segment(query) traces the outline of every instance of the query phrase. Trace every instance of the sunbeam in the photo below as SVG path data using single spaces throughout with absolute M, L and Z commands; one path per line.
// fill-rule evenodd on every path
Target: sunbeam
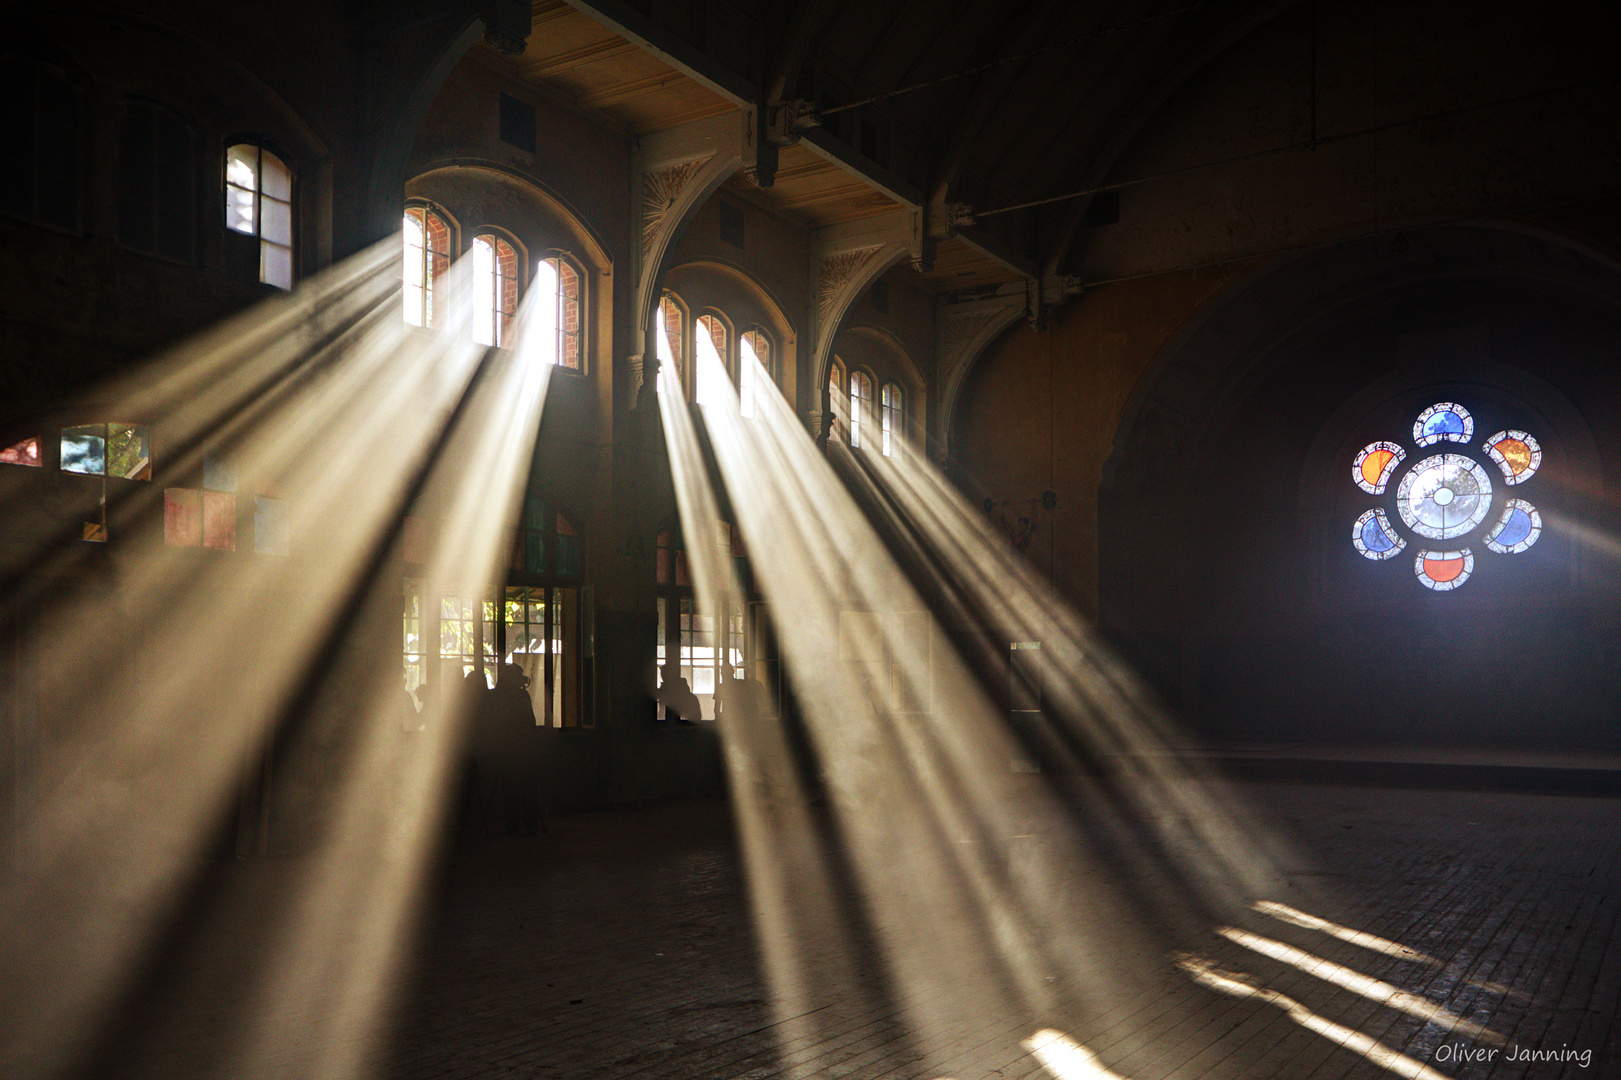
M 1277 941 L 1231 927 L 1219 927 L 1217 932 L 1233 942 L 1260 954 L 1296 967 L 1314 977 L 1333 984 L 1374 1002 L 1406 1013 L 1417 1018 L 1486 1042 L 1501 1045 L 1506 1041 L 1501 1035 L 1453 1013 L 1440 1004 L 1312 954 Z
M 260 945 L 260 953 L 231 975 L 232 1008 L 224 1010 L 204 969 L 173 976 L 198 997 L 173 1009 L 209 1017 L 215 1035 L 181 1051 L 157 1031 L 142 1037 L 154 1072 L 195 1075 L 355 1077 L 373 1041 L 432 844 L 458 728 L 453 713 L 400 748 L 398 672 L 344 646 L 370 619 L 397 620 L 397 562 L 405 508 L 431 498 L 448 522 L 426 571 L 434 595 L 482 594 L 494 579 L 514 524 L 550 370 L 526 354 L 523 311 L 512 350 L 488 350 L 469 342 L 467 304 L 452 300 L 436 333 L 408 330 L 399 323 L 398 237 L 156 361 L 153 367 L 101 393 L 133 415 L 164 414 L 178 471 L 226 460 L 247 486 L 278 493 L 292 543 L 248 560 L 213 560 L 162 540 L 166 491 L 142 487 L 106 511 L 105 527 L 132 537 L 118 564 L 123 608 L 140 628 L 139 637 L 82 635 L 98 619 L 98 598 L 52 590 L 52 579 L 73 556 L 47 546 L 15 553 L 3 570 L 41 614 L 42 697 L 63 720 L 42 749 L 39 784 L 14 812 L 20 826 L 0 876 L 7 926 L 0 939 L 0 969 L 10 1004 L 0 1017 L 0 1074 L 45 1077 L 98 1053 L 93 1040 L 115 1010 L 147 972 L 186 953 L 183 908 Z M 246 765 L 273 747 L 289 774 L 277 778 L 282 792 L 318 792 L 309 849 L 270 911 L 233 885 L 206 881 L 198 860 L 227 813 Z M 330 759 L 318 775 L 301 775 L 296 751 L 302 743 L 320 744 Z M 443 294 L 465 296 L 464 272 L 451 270 Z M 267 611 L 276 611 L 275 633 L 264 632 Z
M 1261 900 L 1252 905 L 1255 910 L 1279 920 L 1301 928 L 1319 931 L 1359 947 L 1395 958 L 1421 964 L 1439 970 L 1452 970 L 1452 966 L 1438 959 L 1393 941 L 1329 921 L 1275 901 Z M 1517 1001 L 1528 1000 L 1524 993 L 1496 982 L 1480 980 L 1466 974 L 1460 977 L 1470 984 Z
M 1376 1066 L 1411 1080 L 1447 1080 L 1443 1074 L 1424 1064 L 1393 1050 L 1367 1035 L 1329 1020 L 1315 1013 L 1299 1002 L 1282 994 L 1258 985 L 1242 974 L 1223 970 L 1208 961 L 1192 956 L 1184 956 L 1178 960 L 1179 965 L 1197 982 L 1221 993 L 1240 998 L 1252 998 L 1281 1008 L 1293 1022 L 1363 1057 Z
M 745 418 L 714 349 L 699 334 L 696 361 L 708 444 L 772 611 L 790 614 L 777 629 L 814 770 L 827 794 L 828 832 L 799 809 L 805 797 L 781 737 L 722 722 L 753 897 L 780 1017 L 806 1017 L 817 1002 L 808 973 L 826 974 L 830 958 L 851 967 L 875 945 L 887 990 L 922 1063 L 937 1071 L 973 1071 L 986 1060 L 1016 1056 L 1030 1017 L 1067 1011 L 1095 1017 L 1155 979 L 1168 928 L 1191 911 L 1167 875 L 1159 905 L 1140 903 L 1107 857 L 1113 843 L 1085 835 L 1046 779 L 1009 768 L 1026 753 L 956 644 L 766 377 L 754 375 L 753 417 Z M 684 403 L 664 392 L 660 408 L 700 603 L 716 612 L 736 586 L 712 541 L 720 516 Z M 1209 881 L 1234 887 L 1230 861 L 1262 880 L 1258 857 L 1226 831 L 1208 803 L 1163 761 L 1133 764 L 1132 782 L 1164 784 L 1171 817 L 1186 834 L 1174 857 L 1216 863 Z M 1053 677 L 1096 684 L 1092 707 L 1116 749 L 1141 752 L 1164 741 L 1130 735 L 1133 713 L 1122 695 L 1136 693 L 1077 650 L 1053 650 L 1077 666 Z M 824 875 L 841 860 L 851 868 L 847 895 Z M 1049 638 L 1060 623 L 1050 602 L 1039 612 Z M 1119 805 L 1099 832 L 1128 827 Z M 1042 587 L 1022 575 L 1014 580 L 1034 598 Z M 986 574 L 991 564 L 982 559 L 964 572 Z M 780 852 L 811 853 L 789 866 Z M 966 553 L 942 551 L 939 558 L 965 560 Z M 800 1076 L 818 1063 L 798 1059 Z

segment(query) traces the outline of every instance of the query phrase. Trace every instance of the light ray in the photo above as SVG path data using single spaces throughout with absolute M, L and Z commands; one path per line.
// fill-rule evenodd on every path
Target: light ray
M 1133 900 L 1094 865 L 1045 785 L 1008 769 L 1019 751 L 1004 720 L 768 378 L 756 372 L 756 418 L 742 419 L 736 392 L 707 395 L 702 410 L 715 461 L 746 539 L 761 588 L 774 611 L 792 614 L 779 628 L 779 640 L 816 766 L 828 790 L 830 815 L 859 893 L 860 916 L 879 944 L 889 986 L 925 1061 L 938 1068 L 1017 1044 L 1018 1018 L 1083 999 L 1099 1012 L 1147 979 L 1155 932 L 1128 916 Z M 718 368 L 718 358 L 699 347 L 696 362 Z M 677 477 L 678 496 L 691 485 Z M 680 424 L 666 424 L 667 442 Z
M 1422 964 L 1438 970 L 1451 970 L 1453 966 L 1438 959 L 1385 938 L 1329 921 L 1278 902 L 1262 900 L 1254 903 L 1253 907 L 1257 911 L 1298 927 L 1323 932 L 1351 944 L 1395 958 Z M 1472 985 L 1517 1001 L 1529 1000 L 1523 992 L 1496 982 L 1480 980 L 1464 974 L 1464 979 Z
M 1105 1067 L 1092 1051 L 1060 1032 L 1052 1029 L 1042 1029 L 1021 1043 L 1056 1080 L 1126 1080 L 1118 1074 Z
M 750 903 L 774 993 L 772 1006 L 780 1028 L 779 1051 L 789 1076 L 810 1076 L 818 1069 L 816 1056 L 827 1035 L 884 1011 L 884 1003 L 871 995 L 872 972 L 863 970 L 855 932 L 840 907 L 843 890 L 833 874 L 836 859 L 811 811 L 812 796 L 796 767 L 782 724 L 755 711 L 730 709 L 720 718 L 733 809 L 747 863 Z M 698 609 L 719 620 L 743 594 L 734 566 L 717 544 L 717 529 L 722 520 L 688 408 L 677 394 L 665 390 L 657 395 Z M 719 368 L 720 360 L 708 335 L 698 334 L 697 347 L 704 364 Z M 671 356 L 662 319 L 658 321 L 659 357 Z M 663 380 L 661 386 L 679 385 L 678 379 Z
M 1373 1038 L 1317 1015 L 1299 1002 L 1280 993 L 1255 984 L 1246 975 L 1222 970 L 1211 962 L 1192 956 L 1178 958 L 1178 965 L 1198 983 L 1229 996 L 1256 999 L 1283 1009 L 1293 1022 L 1361 1056 L 1373 1064 L 1408 1080 L 1447 1080 L 1445 1074 L 1385 1046 Z
M 1374 1002 L 1406 1013 L 1418 1019 L 1498 1045 L 1506 1043 L 1504 1037 L 1489 1029 L 1459 1016 L 1437 1003 L 1318 956 L 1277 941 L 1231 927 L 1219 927 L 1217 933 L 1253 951 L 1296 967 L 1310 975 L 1340 987 Z
M 243 888 L 209 886 L 200 857 L 230 804 L 242 772 L 283 728 L 298 742 L 322 741 L 334 726 L 346 734 L 318 756 L 339 774 L 277 778 L 283 791 L 324 790 L 331 801 L 308 860 L 291 873 L 291 901 L 231 937 L 277 943 L 249 962 L 247 1002 L 221 1018 L 210 1048 L 151 1035 L 145 1045 L 173 1074 L 355 1076 L 372 1041 L 426 860 L 456 728 L 446 722 L 399 756 L 397 656 L 385 649 L 383 670 L 340 644 L 380 611 L 397 628 L 399 526 L 407 504 L 426 488 L 445 488 L 451 523 L 427 571 L 436 589 L 488 588 L 514 517 L 549 373 L 514 353 L 489 352 L 468 342 L 466 304 L 451 304 L 443 334 L 408 331 L 398 322 L 397 237 L 113 384 L 126 415 L 162 416 L 172 474 L 200 469 L 206 455 L 228 453 L 245 483 L 276 491 L 288 507 L 293 545 L 283 556 L 244 553 L 228 560 L 165 544 L 154 521 L 162 490 L 139 484 L 108 515 L 121 545 L 119 603 L 137 622 L 138 634 L 85 634 L 98 620 L 100 600 L 41 588 L 71 568 L 71 559 L 45 547 L 7 553 L 8 598 L 35 618 L 41 699 L 56 723 L 39 750 L 38 784 L 16 808 L 17 842 L 0 859 L 0 901 L 9 915 L 0 937 L 0 982 L 11 1005 L 0 1015 L 0 1074 L 21 1077 L 52 1075 L 94 1052 L 90 1041 L 138 975 L 162 955 L 184 953 L 174 913 L 184 904 L 212 904 L 208 925 L 231 927 L 257 909 Z M 205 995 L 211 982 L 202 967 L 181 980 Z M 466 273 L 454 267 L 444 279 L 453 296 Z M 187 1007 L 212 1016 L 224 1007 L 204 999 Z
M 1041 749 L 1073 770 L 1103 772 L 1114 779 L 1113 794 L 1131 804 L 1135 817 L 1152 823 L 1168 856 L 1155 873 L 1197 886 L 1211 902 L 1227 907 L 1279 883 L 1275 869 L 1287 857 L 1274 836 L 1244 811 L 1241 799 L 1215 776 L 1199 769 L 1177 749 L 1186 743 L 1141 681 L 1102 644 L 1095 631 L 1064 605 L 953 486 L 905 440 L 896 440 L 892 455 L 852 455 L 888 509 L 893 528 L 919 547 L 939 593 L 961 607 L 964 617 L 997 629 L 1004 639 L 1041 643 L 1026 659 L 1040 681 L 1043 698 Z

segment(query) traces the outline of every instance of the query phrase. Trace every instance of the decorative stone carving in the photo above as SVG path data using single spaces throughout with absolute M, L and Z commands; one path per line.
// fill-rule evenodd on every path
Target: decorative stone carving
M 644 256 L 651 253 L 664 220 L 682 192 L 709 158 L 705 157 L 650 170 L 643 173 L 642 245 Z
M 818 288 L 818 324 L 827 328 L 829 316 L 840 288 L 847 282 L 881 249 L 878 245 L 866 248 L 834 254 L 821 260 Z
M 981 309 L 952 314 L 948 312 L 942 313 L 940 332 L 940 359 L 947 368 L 962 359 L 963 354 L 990 324 L 1007 318 L 1005 310 L 996 309 Z

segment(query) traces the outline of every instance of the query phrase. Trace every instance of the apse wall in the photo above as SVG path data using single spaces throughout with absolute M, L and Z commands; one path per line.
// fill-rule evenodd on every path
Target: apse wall
M 1621 633 L 1613 483 L 1620 465 L 1621 315 L 1610 269 L 1547 240 L 1486 230 L 1415 231 L 1402 252 L 1379 244 L 1343 245 L 1300 260 L 1212 308 L 1165 356 L 1122 424 L 1099 496 L 1100 618 L 1123 648 L 1203 733 L 1225 741 L 1271 740 L 1561 747 L 1614 746 L 1621 737 L 1612 705 L 1621 693 Z M 1423 464 L 1447 453 L 1475 463 L 1487 489 L 1474 516 L 1424 536 Z M 1530 433 L 1542 454 L 1539 467 L 1513 484 L 1483 446 L 1505 429 Z M 1423 411 L 1442 402 L 1463 405 L 1473 431 L 1424 446 L 1413 428 Z M 1387 441 L 1404 455 L 1377 492 L 1358 485 L 1352 468 L 1360 448 Z M 1511 499 L 1533 510 L 1541 531 L 1521 551 L 1493 551 L 1493 526 L 1512 512 Z M 1389 541 L 1356 527 L 1382 510 Z M 1360 551 L 1352 534 L 1374 537 L 1374 550 Z

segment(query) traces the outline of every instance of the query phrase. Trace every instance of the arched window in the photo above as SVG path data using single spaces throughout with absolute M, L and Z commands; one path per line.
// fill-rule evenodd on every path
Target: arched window
M 883 456 L 890 456 L 892 451 L 892 441 L 899 438 L 903 430 L 904 410 L 904 393 L 897 383 L 887 383 L 882 387 L 880 406 L 881 448 Z
M 851 370 L 849 377 L 849 443 L 852 448 L 860 448 L 864 446 L 863 438 L 871 421 L 871 408 L 873 396 L 871 379 L 867 374 L 859 370 Z
M 497 346 L 506 345 L 517 306 L 519 259 L 511 243 L 494 233 L 484 233 L 475 237 L 473 243 L 474 339 L 479 344 Z
M 197 163 L 197 137 L 191 125 L 167 107 L 152 102 L 133 100 L 127 102 L 119 127 L 119 205 L 118 234 L 120 242 L 129 249 L 187 263 L 196 262 L 198 168 Z
M 840 427 L 845 424 L 848 413 L 848 400 L 846 386 L 846 373 L 842 362 L 836 355 L 830 365 L 828 386 L 831 420 L 828 439 L 841 440 L 845 438 Z
M 82 92 L 64 73 L 29 58 L 0 54 L 0 79 L 4 80 L 3 102 L 7 124 L 4 199 L 0 199 L 0 210 L 71 232 L 80 231 L 80 153 L 86 142 Z
M 566 255 L 558 254 L 541 259 L 537 266 L 536 287 L 541 291 L 535 302 L 541 305 L 541 331 L 548 341 L 543 348 L 546 359 L 558 367 L 578 373 L 583 369 L 583 276 L 578 267 Z
M 293 239 L 292 174 L 285 162 L 275 154 L 255 144 L 241 143 L 227 148 L 226 156 L 225 220 L 228 230 L 260 238 L 259 280 L 283 289 L 291 289 L 293 281 Z
M 698 317 L 694 340 L 697 362 L 694 366 L 695 399 L 700 405 L 720 401 L 725 389 L 724 382 L 729 376 L 729 330 L 723 318 L 717 314 L 709 313 Z
M 1494 498 L 1493 465 L 1504 488 L 1517 487 L 1532 479 L 1542 462 L 1542 451 L 1534 436 L 1516 429 L 1498 431 L 1473 448 L 1474 418 L 1466 407 L 1442 401 L 1420 412 L 1411 430 L 1416 460 L 1402 469 L 1409 456 L 1396 442 L 1380 441 L 1365 446 L 1352 461 L 1351 480 L 1366 493 L 1381 497 L 1381 504 L 1365 510 L 1353 522 L 1350 541 L 1358 553 L 1375 563 L 1393 559 L 1414 543 L 1413 573 L 1420 585 L 1437 592 L 1451 592 L 1467 582 L 1476 568 L 1475 542 L 1496 555 L 1517 555 L 1533 547 L 1541 533 L 1543 516 L 1525 498 Z M 1393 499 L 1387 497 L 1390 485 L 1400 472 Z
M 766 390 L 765 383 L 774 380 L 772 341 L 760 328 L 751 328 L 741 336 L 738 375 L 741 415 L 746 418 L 754 418 L 759 414 L 760 406 L 758 396 Z
M 406 210 L 403 220 L 404 248 L 403 295 L 405 322 L 411 326 L 432 327 L 439 321 L 441 300 L 435 296 L 435 285 L 448 267 L 450 261 L 451 239 L 450 227 L 440 213 L 426 206 L 412 206 Z
M 656 327 L 658 370 L 657 393 L 675 393 L 684 385 L 682 379 L 685 314 L 678 298 L 672 293 L 666 292 L 660 300 Z

